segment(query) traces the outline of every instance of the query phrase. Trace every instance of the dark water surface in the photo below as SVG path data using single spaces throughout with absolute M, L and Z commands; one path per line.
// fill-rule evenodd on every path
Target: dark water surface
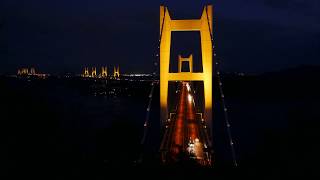
M 22 173 L 29 175 L 38 175 L 43 172 L 48 177 L 58 178 L 75 177 L 104 178 L 108 172 L 113 172 L 111 168 L 120 170 L 136 168 L 140 169 L 143 175 L 146 169 L 159 169 L 157 152 L 160 138 L 159 117 L 159 91 L 156 89 L 151 112 L 151 118 L 149 134 L 146 145 L 143 149 L 139 144 L 143 133 L 143 126 L 147 106 L 150 83 L 144 83 L 120 85 L 115 85 L 126 92 L 115 89 L 96 88 L 95 84 L 102 84 L 98 82 L 88 82 L 79 80 L 63 79 L 32 80 L 9 78 L 1 78 L 1 145 L 1 162 L 4 166 L 4 175 L 8 177 Z M 219 101 L 215 101 L 213 129 L 215 158 L 215 169 L 209 171 L 220 177 L 245 176 L 276 177 L 280 175 L 302 175 L 315 173 L 314 167 L 305 168 L 310 161 L 316 161 L 316 145 L 319 135 L 316 128 L 319 123 L 319 110 L 318 99 L 311 95 L 303 97 L 277 98 L 281 96 L 273 94 L 268 97 L 258 98 L 253 94 L 247 93 L 240 96 L 227 90 L 226 97 L 239 166 L 236 170 L 232 167 L 231 153 L 224 120 Z M 142 165 L 137 163 L 141 151 L 145 161 Z M 110 91 L 120 92 L 116 95 L 109 93 Z M 157 174 L 166 174 L 159 170 Z M 110 95 L 103 94 L 104 90 Z

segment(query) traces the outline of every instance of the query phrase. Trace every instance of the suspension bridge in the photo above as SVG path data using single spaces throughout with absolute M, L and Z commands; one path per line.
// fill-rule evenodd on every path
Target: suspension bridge
M 215 65 L 215 74 L 218 80 L 218 89 L 221 96 L 220 100 L 223 107 L 226 126 L 231 148 L 234 167 L 237 165 L 234 148 L 234 143 L 232 139 L 230 123 L 228 119 L 227 108 L 224 101 L 224 97 L 218 63 L 213 63 L 216 56 L 212 29 L 213 25 L 212 6 L 208 5 L 204 7 L 201 17 L 198 19 L 172 19 L 167 7 L 160 5 L 160 32 L 158 48 L 159 54 L 156 54 L 157 61 L 154 62 L 155 68 L 154 75 L 158 74 L 158 69 L 160 69 L 160 80 L 154 80 L 149 96 L 149 99 L 144 127 L 144 134 L 140 144 L 145 143 L 150 123 L 150 112 L 154 89 L 156 84 L 160 82 L 160 122 L 162 129 L 162 138 L 159 149 L 161 156 L 161 162 L 165 164 L 170 164 L 180 162 L 184 160 L 189 160 L 194 162 L 201 166 L 212 166 L 214 163 L 213 159 L 214 155 L 212 137 L 212 122 L 213 118 L 212 114 L 213 102 L 212 92 L 213 88 L 213 66 Z M 171 43 L 171 33 L 175 31 L 199 31 L 201 40 L 202 72 L 193 72 L 193 57 L 191 52 L 189 57 L 178 56 L 178 72 L 173 73 L 169 72 Z M 170 82 L 176 82 L 175 97 L 168 97 L 169 90 L 168 86 Z M 202 93 L 198 93 L 195 90 L 196 82 L 200 82 L 203 84 Z M 182 63 L 189 63 L 189 71 L 182 71 Z M 173 109 L 168 107 L 169 104 L 173 104 Z M 200 94 L 204 97 L 199 97 Z

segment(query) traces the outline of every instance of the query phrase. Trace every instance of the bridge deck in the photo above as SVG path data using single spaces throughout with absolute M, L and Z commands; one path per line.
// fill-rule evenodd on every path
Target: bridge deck
M 204 151 L 207 146 L 208 142 L 205 142 L 208 140 L 206 134 L 208 133 L 204 129 L 203 123 L 197 115 L 195 109 L 195 105 L 194 96 L 191 89 L 191 85 L 187 82 L 182 82 L 179 87 L 180 93 L 178 97 L 177 108 L 175 115 L 171 118 L 166 127 L 167 127 L 160 148 L 163 153 L 163 161 L 172 161 L 176 162 L 180 160 L 183 154 L 191 159 L 194 159 L 202 165 L 206 165 L 210 164 L 208 153 Z

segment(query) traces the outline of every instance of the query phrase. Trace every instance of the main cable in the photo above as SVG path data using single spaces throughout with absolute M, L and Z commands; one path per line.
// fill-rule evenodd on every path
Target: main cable
M 225 97 L 223 91 L 221 78 L 220 74 L 220 64 L 217 59 L 215 64 L 216 66 L 216 74 L 218 82 L 219 90 L 221 101 L 221 105 L 223 108 L 224 114 L 225 124 L 227 128 L 227 132 L 232 155 L 233 163 L 233 164 L 236 168 L 238 165 L 237 161 L 236 156 L 233 138 L 232 139 L 231 127 L 230 120 L 229 122 L 228 110 L 226 106 Z M 208 12 L 207 7 L 206 5 L 206 11 L 208 26 L 210 34 L 212 45 L 212 51 L 215 57 L 217 56 L 215 50 L 213 35 L 212 32 L 213 34 L 210 24 Z M 213 22 L 212 23 L 213 25 Z

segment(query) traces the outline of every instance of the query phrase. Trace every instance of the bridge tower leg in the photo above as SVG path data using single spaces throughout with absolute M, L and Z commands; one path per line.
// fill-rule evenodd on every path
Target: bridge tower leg
M 96 67 L 92 67 L 91 77 L 92 75 L 92 77 L 96 77 L 97 74 Z
M 114 66 L 114 74 L 113 75 L 115 79 L 120 77 L 120 70 L 119 65 L 117 66 L 118 67 Z
M 105 66 L 101 68 L 102 72 L 101 70 L 101 77 L 107 77 L 108 73 L 107 72 L 107 66 L 106 68 Z
M 84 77 L 89 77 L 89 69 L 90 68 L 86 67 L 84 69 Z

